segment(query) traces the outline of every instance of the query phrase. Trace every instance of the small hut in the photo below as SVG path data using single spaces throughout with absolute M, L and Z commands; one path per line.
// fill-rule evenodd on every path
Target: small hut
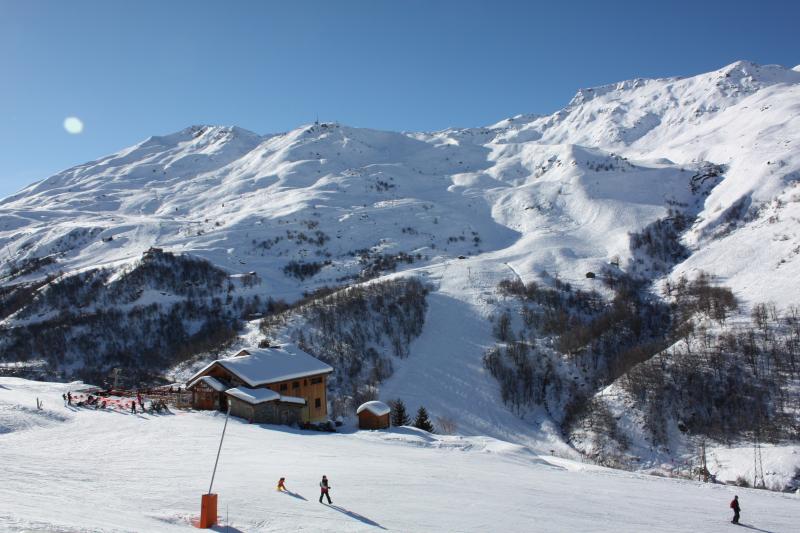
M 359 420 L 359 429 L 384 429 L 390 426 L 389 416 L 391 409 L 385 403 L 378 401 L 370 401 L 363 404 L 357 409 L 357 413 Z

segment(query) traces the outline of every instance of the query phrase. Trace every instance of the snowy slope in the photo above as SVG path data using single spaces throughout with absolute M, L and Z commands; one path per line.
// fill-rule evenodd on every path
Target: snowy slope
M 429 280 L 434 288 L 423 334 L 412 342 L 410 357 L 395 364 L 395 374 L 381 387 L 381 399 L 404 397 L 412 409 L 424 403 L 434 416 L 452 417 L 463 435 L 486 435 L 526 443 L 540 450 L 565 449 L 546 413 L 531 413 L 519 420 L 500 402 L 497 383 L 482 367 L 481 355 L 493 342 L 490 319 L 502 308 L 495 290 L 500 279 L 539 280 L 545 271 L 582 288 L 602 288 L 584 275 L 614 261 L 625 267 L 631 255 L 628 235 L 667 215 L 670 208 L 685 209 L 696 221 L 682 238 L 690 253 L 669 275 L 705 270 L 719 276 L 747 304 L 771 299 L 781 308 L 796 304 L 800 257 L 800 71 L 739 61 L 717 71 L 684 78 L 633 80 L 594 89 L 581 89 L 565 109 L 548 116 L 521 115 L 487 127 L 424 133 L 382 132 L 330 123 L 307 125 L 285 133 L 262 136 L 233 127 L 197 126 L 166 136 L 154 137 L 116 154 L 61 172 L 0 202 L 0 238 L 3 284 L 31 281 L 59 271 L 71 273 L 101 266 L 117 269 L 136 260 L 151 246 L 199 256 L 235 275 L 255 270 L 265 282 L 254 291 L 292 301 L 316 286 L 356 283 L 370 256 L 408 254 L 412 262 L 399 261 L 396 275 L 414 275 Z M 697 189 L 691 180 L 712 162 L 724 169 L 719 180 Z M 319 273 L 302 280 L 283 271 L 294 262 L 318 264 Z M 17 276 L 11 268 L 46 256 L 56 262 Z M 2 325 L 13 328 L 20 320 L 12 314 Z
M 784 532 L 794 531 L 799 502 L 797 496 L 616 472 L 555 457 L 540 457 L 519 446 L 488 438 L 442 437 L 407 428 L 376 432 L 313 433 L 272 426 L 249 425 L 233 417 L 229 422 L 214 485 L 219 497 L 220 531 L 311 531 L 483 532 L 488 531 L 726 531 L 730 529 L 728 503 L 734 493 L 740 495 L 743 523 L 763 531 Z M 5 474 L 0 489 L 0 529 L 7 531 L 60 531 L 145 532 L 192 531 L 191 519 L 199 514 L 200 495 L 207 491 L 224 417 L 220 414 L 177 411 L 168 415 L 138 415 L 64 407 L 59 394 L 76 384 L 51 384 L 0 377 L 0 412 L 14 411 L 16 431 L 0 434 L 0 466 Z M 43 398 L 45 414 L 63 419 L 54 425 L 22 429 L 35 414 L 18 409 L 33 403 L 36 397 Z M 318 504 L 318 481 L 323 473 L 331 480 L 333 506 Z M 280 476 L 294 495 L 277 493 L 274 487 Z

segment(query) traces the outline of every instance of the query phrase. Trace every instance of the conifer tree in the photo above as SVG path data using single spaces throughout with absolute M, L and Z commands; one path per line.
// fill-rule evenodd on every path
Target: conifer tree
M 422 406 L 420 406 L 415 419 L 413 426 L 426 431 L 432 433 L 434 432 L 434 428 L 428 416 L 426 409 Z
M 391 422 L 393 426 L 404 426 L 409 425 L 410 421 L 403 401 L 399 398 L 391 403 L 392 410 L 391 417 Z

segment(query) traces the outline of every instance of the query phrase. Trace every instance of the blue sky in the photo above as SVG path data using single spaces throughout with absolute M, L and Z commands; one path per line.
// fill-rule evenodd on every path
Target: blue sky
M 61 169 L 111 153 L 152 135 L 168 133 L 193 124 L 233 124 L 261 133 L 284 131 L 319 118 L 357 126 L 398 130 L 432 130 L 455 126 L 482 126 L 519 113 L 551 113 L 566 104 L 577 89 L 630 78 L 687 75 L 712 70 L 739 59 L 793 66 L 800 63 L 800 45 L 797 36 L 800 2 L 630 1 L 543 2 L 525 1 L 283 1 L 68 1 L 0 1 L 0 198 Z M 86 126 L 80 135 L 70 135 L 62 128 L 65 117 L 78 116 Z

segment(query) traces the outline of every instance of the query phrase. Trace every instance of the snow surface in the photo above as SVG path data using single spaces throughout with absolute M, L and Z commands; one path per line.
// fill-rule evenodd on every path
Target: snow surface
M 737 493 L 742 504 L 742 522 L 759 531 L 795 532 L 800 498 L 790 495 L 618 472 L 557 457 L 538 456 L 521 446 L 485 437 L 438 436 L 405 427 L 382 432 L 315 433 L 265 425 L 251 425 L 232 417 L 229 421 L 213 489 L 219 496 L 220 531 L 265 532 L 338 531 L 466 532 L 507 531 L 653 531 L 730 531 L 728 501 Z M 225 416 L 218 413 L 178 411 L 163 416 L 90 410 L 63 406 L 59 395 L 76 384 L 43 383 L 0 377 L 0 411 L 14 419 L 13 430 L 0 435 L 0 467 L 4 474 L 0 489 L 0 531 L 164 532 L 193 530 L 190 519 L 199 515 L 200 495 L 207 491 Z M 44 399 L 44 416 L 57 421 L 43 427 L 29 422 L 36 397 Z M 333 506 L 318 504 L 318 481 L 324 473 L 331 481 Z M 275 482 L 285 476 L 289 494 L 275 491 Z
M 359 406 L 356 412 L 358 414 L 365 410 L 369 411 L 373 414 L 377 416 L 382 416 L 390 413 L 391 409 L 385 403 L 378 401 L 369 401 Z

